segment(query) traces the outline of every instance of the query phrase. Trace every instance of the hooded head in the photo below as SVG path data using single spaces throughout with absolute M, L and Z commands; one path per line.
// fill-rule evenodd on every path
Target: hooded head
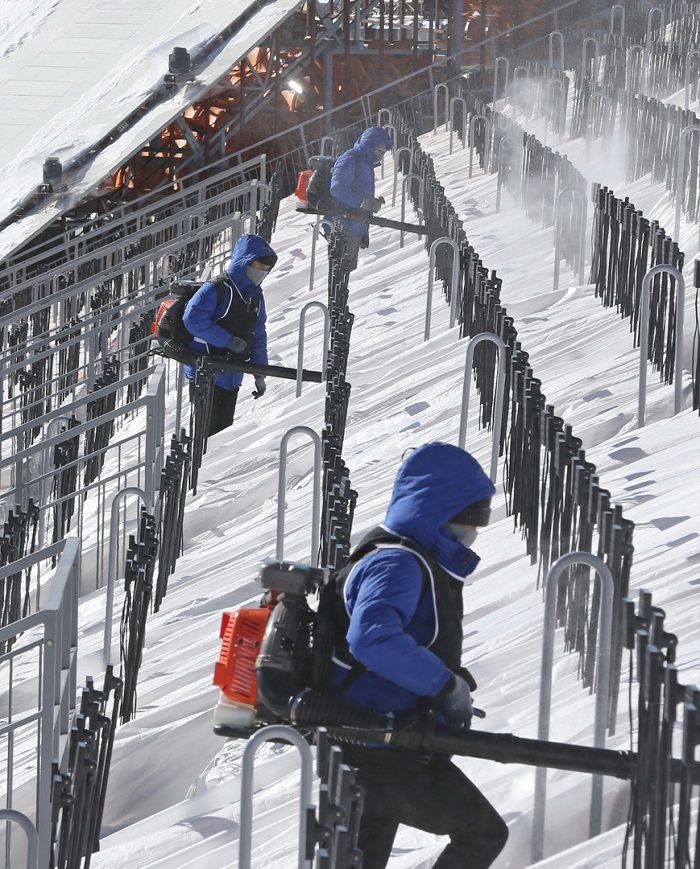
M 393 532 L 410 537 L 426 549 L 447 569 L 462 576 L 474 568 L 478 560 L 471 551 L 465 548 L 445 526 L 468 507 L 493 495 L 495 487 L 476 459 L 464 450 L 450 444 L 436 442 L 423 445 L 412 452 L 401 465 L 395 479 L 391 500 L 386 513 L 386 524 Z
M 254 260 L 259 260 L 271 268 L 277 263 L 277 256 L 268 243 L 260 236 L 253 234 L 244 234 L 236 241 L 230 261 L 226 269 L 227 274 L 231 277 L 240 291 L 249 295 L 254 295 L 261 292 L 260 286 L 251 281 L 245 273 Z
M 379 166 L 382 158 L 378 156 L 380 150 L 383 153 L 392 148 L 392 140 L 390 134 L 386 129 L 376 126 L 371 126 L 364 131 L 355 144 L 354 148 L 371 166 Z

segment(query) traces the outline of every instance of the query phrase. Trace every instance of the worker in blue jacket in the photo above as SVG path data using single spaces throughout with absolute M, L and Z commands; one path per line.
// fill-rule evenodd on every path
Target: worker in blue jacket
M 399 468 L 384 523 L 367 534 L 338 576 L 338 589 L 346 620 L 346 641 L 335 648 L 333 681 L 334 691 L 351 704 L 402 717 L 430 710 L 444 726 L 460 729 L 469 728 L 472 716 L 471 692 L 477 685 L 461 664 L 463 637 L 463 584 L 480 562 L 472 549 L 480 527 L 488 524 L 494 485 L 470 453 L 447 443 L 430 443 L 414 450 Z M 397 826 L 402 823 L 451 839 L 434 866 L 444 869 L 489 867 L 506 843 L 508 832 L 503 820 L 474 784 L 445 755 L 419 756 L 401 749 L 343 746 L 344 761 L 358 768 L 358 782 L 365 790 L 359 846 L 364 853 L 364 869 L 382 869 L 388 862 Z
M 265 304 L 261 284 L 277 260 L 277 254 L 261 236 L 246 233 L 237 240 L 224 276 L 220 280 L 206 282 L 200 287 L 186 306 L 183 318 L 184 327 L 194 336 L 189 348 L 196 352 L 225 357 L 231 353 L 235 359 L 264 364 L 268 364 Z M 244 376 L 241 372 L 217 370 L 216 374 L 212 409 L 208 434 L 212 435 L 232 424 L 237 397 Z M 256 374 L 254 397 L 261 397 L 266 391 L 265 377 Z M 195 366 L 185 366 L 185 373 L 190 382 L 190 395 L 192 400 Z
M 375 184 L 374 169 L 381 165 L 384 156 L 392 146 L 392 140 L 387 130 L 373 125 L 363 132 L 353 147 L 342 154 L 336 161 L 332 170 L 330 191 L 335 200 L 346 208 L 377 212 L 385 200 L 375 197 Z M 346 244 L 346 254 L 350 261 L 351 271 L 357 267 L 359 249 L 368 247 L 369 241 L 369 223 L 361 218 L 343 218 L 340 222 L 345 234 Z

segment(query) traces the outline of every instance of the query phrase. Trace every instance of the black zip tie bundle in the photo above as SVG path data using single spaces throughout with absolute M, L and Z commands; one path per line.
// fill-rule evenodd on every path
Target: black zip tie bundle
M 134 716 L 136 709 L 136 689 L 145 641 L 146 624 L 153 591 L 153 580 L 158 549 L 157 525 L 154 516 L 141 509 L 137 536 L 130 534 L 125 567 L 125 595 L 120 624 L 120 655 L 124 684 L 121 714 L 121 722 L 125 723 Z
M 160 542 L 157 578 L 153 610 L 157 613 L 167 590 L 168 580 L 175 568 L 177 559 L 183 550 L 183 525 L 190 464 L 189 439 L 183 429 L 179 438 L 172 436 L 170 450 L 161 473 L 160 487 L 159 528 L 158 538 Z
M 363 855 L 358 846 L 359 832 L 364 796 L 363 788 L 356 784 L 356 771 L 343 763 L 341 748 L 332 744 L 326 730 L 320 727 L 316 732 L 317 755 L 316 770 L 319 780 L 318 810 L 309 809 L 306 828 L 306 859 L 313 862 L 317 869 L 348 869 L 362 866 Z
M 605 186 L 593 185 L 594 214 L 591 280 L 595 285 L 595 292 L 605 307 L 616 307 L 621 316 L 630 318 L 630 330 L 635 334 L 635 345 L 639 344 L 642 282 L 647 271 L 654 265 L 666 263 L 683 270 L 684 255 L 656 221 L 648 221 L 627 198 L 620 200 Z M 673 383 L 676 333 L 675 314 L 675 280 L 666 274 L 659 274 L 652 280 L 650 296 L 648 358 L 655 370 L 660 372 L 663 382 Z
M 83 485 L 87 486 L 99 476 L 105 461 L 107 448 L 114 432 L 114 418 L 97 425 L 85 433 L 84 454 L 86 458 Z M 110 394 L 90 402 L 86 406 L 86 421 L 95 420 L 116 408 L 117 392 L 113 390 Z M 103 374 L 95 381 L 94 392 L 115 383 L 119 378 L 119 363 L 116 358 L 104 364 Z
M 128 371 L 129 377 L 149 368 L 148 352 L 152 333 L 151 328 L 154 318 L 154 311 L 142 312 L 138 322 L 132 322 L 129 330 L 128 345 Z M 139 398 L 147 381 L 145 377 L 130 384 L 127 389 L 127 402 L 131 402 Z
M 70 390 L 78 381 L 78 370 L 80 358 L 80 343 L 77 339 L 81 332 L 82 325 L 79 320 L 73 318 L 70 322 L 58 329 L 53 340 L 58 351 L 57 358 L 58 369 L 57 374 L 58 378 L 55 393 L 57 402 L 62 402 L 67 396 Z
M 52 357 L 49 355 L 31 362 L 27 369 L 22 369 L 17 372 L 17 380 L 21 393 L 22 423 L 26 424 L 42 416 L 51 410 L 51 401 L 47 383 L 50 378 L 50 361 Z M 25 431 L 23 437 L 24 448 L 30 447 L 41 431 L 41 426 L 36 426 Z M 48 349 L 47 345 L 42 344 L 32 347 L 32 352 L 38 355 L 43 353 Z
M 681 131 L 687 126 L 700 123 L 697 114 L 646 96 L 627 92 L 618 99 L 621 106 L 621 124 L 627 142 L 626 165 L 626 180 L 632 182 L 651 172 L 652 183 L 663 182 L 671 195 L 675 200 L 677 159 Z M 681 180 L 682 200 L 682 211 L 691 222 L 700 221 L 700 208 L 698 202 L 698 188 L 700 181 L 698 170 L 698 136 L 691 136 L 689 143 L 689 159 L 685 161 L 684 176 Z
M 323 566 L 338 568 L 347 558 L 350 551 L 350 538 L 357 494 L 351 487 L 349 471 L 342 458 L 342 454 L 351 386 L 345 379 L 354 317 L 348 306 L 350 265 L 345 254 L 345 241 L 343 233 L 335 226 L 329 247 L 328 307 L 330 328 L 328 356 L 326 366 L 327 373 L 324 427 L 322 433 L 322 466 L 323 470 L 322 491 L 323 496 L 319 561 Z
M 639 761 L 631 782 L 631 797 L 621 866 L 626 867 L 631 850 L 632 866 L 662 866 L 688 867 L 700 864 L 700 834 L 697 830 L 697 806 L 693 817 L 692 795 L 700 770 L 696 755 L 700 740 L 700 690 L 695 686 L 681 684 L 676 664 L 677 637 L 665 629 L 665 612 L 653 604 L 651 592 L 640 590 L 637 607 L 632 599 L 624 599 L 621 620 L 624 646 L 630 652 L 630 689 L 635 674 L 639 687 L 637 706 L 637 754 Z M 676 741 L 680 756 L 674 755 L 674 733 L 681 731 L 681 739 Z
M 268 189 L 268 196 L 261 210 L 261 217 L 258 224 L 257 233 L 269 243 L 275 230 L 278 217 L 280 204 L 282 199 L 282 182 L 284 171 L 283 163 L 280 160 L 277 164 L 269 180 Z
M 78 481 L 79 436 L 72 436 L 55 445 L 53 453 L 53 463 L 55 470 L 53 481 L 53 499 L 56 503 L 53 508 L 53 534 L 52 541 L 55 543 L 64 538 L 70 529 L 72 518 L 75 508 L 75 497 L 69 497 L 76 492 Z M 79 425 L 78 419 L 73 414 L 66 423 L 62 425 L 61 432 L 65 432 Z
M 0 567 L 4 567 L 34 552 L 36 548 L 39 513 L 39 506 L 29 499 L 27 509 L 16 507 L 8 512 L 0 538 Z M 20 571 L 0 579 L 0 627 L 5 627 L 29 614 L 31 602 L 31 577 L 32 569 L 28 568 L 24 574 Z M 11 649 L 14 639 L 10 638 L 5 642 L 0 644 L 0 655 Z
M 64 759 L 65 766 L 55 762 L 53 766 L 51 799 L 51 843 L 49 869 L 89 869 L 92 854 L 98 850 L 114 737 L 118 721 L 122 691 L 122 680 L 114 676 L 111 664 L 106 671 L 102 691 L 95 688 L 91 677 L 87 678 L 81 696 L 79 711 L 75 714 Z
M 586 179 L 566 157 L 544 145 L 534 136 L 526 133 L 513 119 L 497 112 L 477 97 L 462 83 L 459 94 L 465 99 L 469 111 L 485 115 L 493 128 L 491 173 L 498 170 L 498 144 L 503 140 L 504 155 L 502 176 L 499 181 L 515 199 L 520 201 L 528 217 L 546 227 L 553 226 L 555 199 L 558 191 L 570 186 L 586 191 L 587 187 Z M 560 254 L 574 271 L 580 271 L 580 242 L 584 214 L 579 200 L 569 196 L 563 203 L 559 229 Z M 476 148 L 486 149 L 486 143 L 483 137 L 476 142 Z M 488 160 L 485 151 L 479 156 L 482 164 Z
M 189 485 L 195 496 L 197 492 L 198 473 L 204 456 L 206 452 L 209 427 L 213 404 L 213 396 L 215 381 L 215 374 L 204 355 L 197 359 L 194 379 L 190 380 L 191 400 L 191 408 L 189 437 L 191 461 Z

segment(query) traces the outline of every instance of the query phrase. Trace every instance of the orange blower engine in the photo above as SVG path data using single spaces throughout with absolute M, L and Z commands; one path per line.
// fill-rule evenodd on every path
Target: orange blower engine
M 300 203 L 307 205 L 308 201 L 307 190 L 310 179 L 313 173 L 311 169 L 307 169 L 298 173 L 297 182 L 294 192 Z
M 247 737 L 256 725 L 257 699 L 256 662 L 265 632 L 274 604 L 274 599 L 269 605 L 222 613 L 220 636 L 222 643 L 218 661 L 215 665 L 213 684 L 221 689 L 214 716 L 214 731 L 223 735 L 232 735 L 237 731 Z
M 334 610 L 337 604 L 336 584 L 320 569 L 299 563 L 271 561 L 262 566 L 259 582 L 266 593 L 261 606 L 224 614 L 220 633 L 222 641 L 221 653 L 215 668 L 214 682 L 221 690 L 215 711 L 214 730 L 219 736 L 247 739 L 259 727 L 272 723 L 289 723 L 296 727 L 339 726 L 366 729 L 385 729 L 390 726 L 387 717 L 343 702 L 328 691 L 335 638 Z M 319 593 L 317 609 L 310 608 L 308 598 Z
M 219 657 L 215 666 L 213 683 L 221 689 L 214 715 L 214 732 L 218 735 L 236 738 L 248 738 L 258 727 L 286 720 L 279 714 L 292 692 L 300 690 L 310 676 L 309 662 L 312 624 L 315 617 L 306 600 L 308 595 L 318 590 L 324 579 L 324 571 L 306 565 L 289 562 L 268 561 L 263 564 L 258 579 L 264 593 L 260 606 L 223 613 L 220 631 L 221 647 Z M 266 701 L 264 688 L 271 680 L 275 687 L 271 703 Z M 285 616 L 283 631 L 279 622 L 281 616 Z

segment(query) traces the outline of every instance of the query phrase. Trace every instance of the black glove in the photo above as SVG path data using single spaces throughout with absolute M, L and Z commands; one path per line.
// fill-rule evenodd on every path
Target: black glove
M 381 197 L 373 197 L 371 198 L 363 199 L 359 207 L 363 210 L 368 210 L 372 212 L 377 212 L 385 204 L 385 200 Z
M 368 236 L 363 236 L 360 241 L 359 248 L 361 249 L 365 249 L 369 247 L 369 240 Z
M 255 375 L 255 380 L 256 390 L 252 392 L 254 399 L 261 397 L 265 394 L 267 388 L 266 385 L 265 377 L 261 375 Z
M 247 358 L 249 351 L 248 345 L 246 341 L 236 336 L 232 336 L 229 341 L 227 347 L 228 351 L 240 358 Z
M 469 729 L 473 712 L 470 692 L 468 684 L 461 676 L 453 674 L 446 685 L 433 699 L 436 710 L 442 714 L 448 727 L 459 729 Z
M 470 671 L 466 667 L 462 666 L 457 671 L 457 675 L 461 676 L 467 683 L 471 692 L 474 692 L 478 686 L 476 681 Z

